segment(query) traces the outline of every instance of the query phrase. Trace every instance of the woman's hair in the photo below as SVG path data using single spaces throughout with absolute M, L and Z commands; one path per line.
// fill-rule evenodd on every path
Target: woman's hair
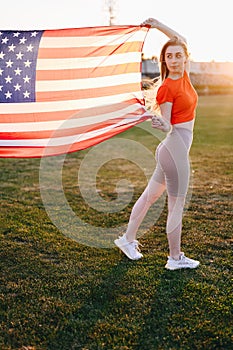
M 147 110 L 157 114 L 160 114 L 160 109 L 156 101 L 156 94 L 159 87 L 164 80 L 168 76 L 169 72 L 165 60 L 165 55 L 166 51 L 169 46 L 176 46 L 178 45 L 182 47 L 185 55 L 188 59 L 189 55 L 188 49 L 186 44 L 183 40 L 176 36 L 174 36 L 165 43 L 161 50 L 159 62 L 160 66 L 160 75 L 159 79 L 148 80 L 146 81 L 147 87 L 147 88 L 144 92 L 145 103 Z
M 168 77 L 169 71 L 165 62 L 165 55 L 166 51 L 169 46 L 178 46 L 178 45 L 182 47 L 184 51 L 186 58 L 190 57 L 189 56 L 188 49 L 186 43 L 178 37 L 176 36 L 173 37 L 165 43 L 161 50 L 160 57 L 160 69 L 161 81 Z

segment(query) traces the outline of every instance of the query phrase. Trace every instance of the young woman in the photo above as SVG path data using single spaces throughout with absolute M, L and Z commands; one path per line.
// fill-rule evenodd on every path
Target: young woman
M 168 132 L 166 137 L 158 146 L 156 152 L 156 159 L 157 163 L 156 168 L 145 190 L 135 204 L 131 214 L 126 233 L 114 241 L 117 246 L 124 252 L 129 259 L 135 260 L 139 259 L 143 256 L 139 249 L 139 243 L 136 239 L 137 231 L 149 208 L 163 193 L 166 189 L 168 198 L 168 215 L 167 219 L 166 230 L 169 246 L 169 256 L 165 267 L 170 270 L 174 270 L 184 268 L 195 268 L 199 265 L 199 261 L 187 258 L 181 250 L 181 236 L 183 212 L 189 181 L 189 173 L 190 169 L 189 160 L 189 152 L 192 142 L 195 113 L 197 102 L 197 95 L 189 79 L 189 56 L 186 44 L 186 39 L 170 28 L 153 18 L 150 18 L 141 24 L 148 25 L 161 31 L 170 39 L 162 48 L 160 56 L 160 75 L 162 83 L 158 89 L 156 97 L 157 106 L 160 110 L 160 116 L 156 115 L 152 116 L 152 127 Z

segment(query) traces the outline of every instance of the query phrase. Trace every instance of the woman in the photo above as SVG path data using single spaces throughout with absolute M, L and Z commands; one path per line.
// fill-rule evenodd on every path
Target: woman
M 156 155 L 157 166 L 145 190 L 135 204 L 131 214 L 126 233 L 114 241 L 117 246 L 126 254 L 129 259 L 135 260 L 139 259 L 143 256 L 140 252 L 136 238 L 137 231 L 150 206 L 166 191 L 168 196 L 168 214 L 166 228 L 169 247 L 169 256 L 165 267 L 170 270 L 174 270 L 184 268 L 195 268 L 199 265 L 199 261 L 187 258 L 181 250 L 181 236 L 183 211 L 189 182 L 189 173 L 190 169 L 189 160 L 189 152 L 192 141 L 195 113 L 197 102 L 197 95 L 189 79 L 189 55 L 187 49 L 185 38 L 156 19 L 150 18 L 141 24 L 148 25 L 152 28 L 156 28 L 171 39 L 163 46 L 160 56 L 161 72 L 161 83 L 156 96 L 157 106 L 160 110 L 160 116 L 156 115 L 152 116 L 152 127 L 168 132 L 167 137 L 157 146 Z

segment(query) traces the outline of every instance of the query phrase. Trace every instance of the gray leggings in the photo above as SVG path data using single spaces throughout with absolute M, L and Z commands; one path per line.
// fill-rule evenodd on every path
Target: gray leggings
M 189 152 L 192 142 L 193 135 L 191 131 L 184 128 L 173 127 L 172 131 L 167 136 L 158 146 L 156 152 L 156 156 L 157 166 L 146 188 L 135 204 L 132 211 L 126 233 L 128 237 L 134 238 L 139 227 L 149 208 L 163 193 L 166 188 L 168 196 L 168 212 L 167 225 L 166 229 L 167 233 L 180 233 L 182 226 L 182 218 L 186 195 L 188 190 L 190 171 Z
M 188 188 L 190 172 L 189 153 L 190 148 L 192 143 L 192 132 L 184 128 L 173 127 L 172 131 L 168 134 L 166 138 L 161 142 L 157 148 L 156 153 L 156 157 L 157 165 L 154 173 L 152 177 L 154 182 L 156 181 L 162 184 L 166 184 L 167 191 L 168 195 L 176 197 L 182 196 L 186 196 Z

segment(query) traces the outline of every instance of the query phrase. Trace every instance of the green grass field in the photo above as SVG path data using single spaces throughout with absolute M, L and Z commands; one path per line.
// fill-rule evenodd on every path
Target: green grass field
M 86 229 L 84 224 L 74 240 L 66 236 L 55 226 L 46 212 L 40 194 L 39 175 L 40 159 L 0 159 L 0 196 L 1 200 L 0 223 L 0 350 L 114 350 L 195 350 L 228 350 L 233 349 L 232 224 L 233 197 L 232 192 L 233 170 L 233 98 L 227 96 L 200 96 L 191 155 L 192 167 L 192 195 L 184 216 L 183 231 L 183 250 L 191 257 L 197 258 L 202 263 L 197 270 L 168 271 L 164 269 L 168 252 L 165 232 L 166 218 L 166 205 L 157 220 L 140 239 L 144 256 L 142 260 L 136 262 L 130 261 L 114 247 L 106 248 L 96 247 L 94 239 L 99 237 L 89 237 L 92 246 L 79 241 L 78 236 Z M 109 162 L 100 169 L 97 178 L 97 188 L 102 199 L 110 205 L 117 197 L 114 183 L 127 177 L 134 187 L 133 197 L 129 204 L 118 212 L 104 213 L 89 207 L 81 195 L 77 180 L 80 164 L 87 154 L 86 150 L 66 156 L 63 172 L 63 188 L 69 205 L 75 214 L 90 226 L 106 229 L 127 223 L 132 206 L 146 185 L 146 178 L 142 170 L 129 161 L 117 159 Z M 135 127 L 116 137 L 134 141 L 154 152 L 158 139 L 142 128 Z M 66 219 L 65 212 L 61 213 L 58 202 L 53 202 L 55 218 L 65 224 Z M 56 194 L 56 177 L 54 173 L 54 185 L 50 190 Z M 71 223 L 66 230 L 75 233 Z M 59 162 L 59 157 L 53 157 L 53 162 Z M 150 125 L 145 121 L 145 130 Z

